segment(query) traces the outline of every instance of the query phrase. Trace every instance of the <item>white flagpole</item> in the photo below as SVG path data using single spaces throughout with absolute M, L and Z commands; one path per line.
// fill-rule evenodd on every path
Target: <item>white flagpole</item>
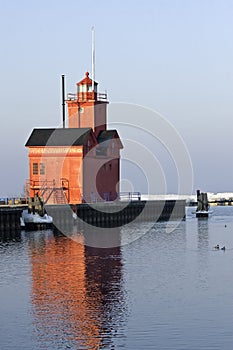
M 92 91 L 94 91 L 94 87 L 95 73 L 95 57 L 94 42 L 94 26 L 92 26 Z

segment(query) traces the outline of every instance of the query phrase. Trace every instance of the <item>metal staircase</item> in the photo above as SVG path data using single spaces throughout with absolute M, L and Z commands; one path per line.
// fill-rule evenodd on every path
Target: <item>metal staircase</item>
M 30 184 L 30 188 L 33 192 L 35 197 L 36 195 L 42 198 L 44 204 L 51 202 L 54 204 L 68 204 L 69 202 L 69 180 L 65 178 L 61 178 L 59 184 L 57 185 L 55 180 L 50 181 L 46 180 L 31 181 Z
M 56 189 L 54 192 L 54 202 L 57 204 L 67 204 L 68 202 L 63 189 L 62 188 L 60 189 Z

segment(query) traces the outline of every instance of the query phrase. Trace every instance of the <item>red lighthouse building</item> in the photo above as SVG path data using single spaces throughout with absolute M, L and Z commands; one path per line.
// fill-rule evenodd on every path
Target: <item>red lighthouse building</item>
M 118 199 L 119 188 L 120 166 L 120 150 L 123 146 L 116 130 L 107 130 L 107 95 L 98 93 L 97 88 L 98 84 L 90 79 L 88 71 L 85 78 L 77 84 L 77 92 L 73 94 L 68 94 L 66 102 L 68 110 L 68 128 L 41 129 L 34 129 L 26 143 L 26 146 L 29 150 L 29 175 L 30 173 L 29 185 L 30 197 L 37 195 L 43 198 L 44 203 L 55 204 L 60 204 L 64 203 L 75 204 L 83 202 L 106 201 L 112 201 Z

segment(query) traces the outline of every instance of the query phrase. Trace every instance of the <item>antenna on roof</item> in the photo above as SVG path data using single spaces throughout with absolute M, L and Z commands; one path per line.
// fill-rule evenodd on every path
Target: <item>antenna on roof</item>
M 94 26 L 92 26 L 92 90 L 94 93 L 94 88 L 95 72 L 95 58 L 94 43 Z
M 62 75 L 62 118 L 63 128 L 65 128 L 65 75 Z

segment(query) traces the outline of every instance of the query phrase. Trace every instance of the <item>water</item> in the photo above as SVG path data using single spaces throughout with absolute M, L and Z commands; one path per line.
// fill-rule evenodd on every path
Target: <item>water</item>
M 115 242 L 131 242 L 131 243 L 107 249 L 89 247 L 82 244 L 86 234 L 80 234 L 77 242 L 65 236 L 55 234 L 51 231 L 23 232 L 19 241 L 0 242 L 0 350 L 81 349 L 108 349 L 209 350 L 231 350 L 233 345 L 233 283 L 232 274 L 233 252 L 233 207 L 213 207 L 214 212 L 209 219 L 197 219 L 192 214 L 193 208 L 188 208 L 186 220 L 177 226 L 177 222 L 157 223 L 145 234 L 140 236 L 147 224 L 139 224 L 136 230 L 115 230 Z M 227 247 L 225 251 L 213 249 L 216 244 Z

